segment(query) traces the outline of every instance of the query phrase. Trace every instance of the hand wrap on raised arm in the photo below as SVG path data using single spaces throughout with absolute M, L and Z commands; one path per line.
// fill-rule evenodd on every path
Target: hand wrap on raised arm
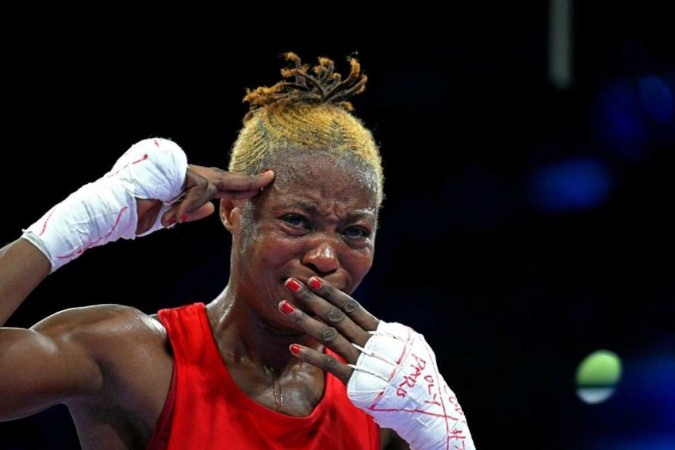
M 153 199 L 163 201 L 163 206 L 153 226 L 141 235 L 146 235 L 162 228 L 161 217 L 182 194 L 187 168 L 187 158 L 183 150 L 176 144 L 168 139 L 150 138 L 138 142 L 129 148 L 117 161 L 111 170 L 96 181 L 86 184 L 54 206 L 37 221 L 22 232 L 22 237 L 34 244 L 51 262 L 52 272 L 81 255 L 87 249 L 121 239 L 135 239 L 138 220 L 136 199 Z
M 349 398 L 358 407 L 370 414 L 381 427 L 395 430 L 414 450 L 475 449 L 465 416 L 456 397 L 438 370 L 435 355 L 422 335 L 402 324 L 382 322 L 363 348 L 358 347 L 362 352 L 356 364 L 351 366 L 354 371 L 347 385 Z

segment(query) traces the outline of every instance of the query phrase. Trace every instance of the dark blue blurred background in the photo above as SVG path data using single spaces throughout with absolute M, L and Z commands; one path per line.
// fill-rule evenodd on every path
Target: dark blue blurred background
M 104 173 L 129 145 L 148 136 L 170 137 L 184 147 L 192 163 L 223 166 L 245 111 L 244 90 L 278 81 L 283 51 L 293 50 L 309 63 L 319 56 L 332 57 L 344 72 L 347 56 L 356 52 L 370 81 L 366 92 L 353 100 L 357 112 L 372 129 L 385 157 L 386 195 L 373 271 L 358 291 L 360 300 L 382 319 L 406 323 L 424 334 L 436 351 L 441 369 L 463 406 L 479 450 L 513 447 L 529 449 L 675 449 L 675 284 L 673 276 L 673 213 L 675 145 L 675 34 L 670 13 L 659 2 L 595 2 L 591 5 L 554 0 L 535 4 L 388 8 L 366 18 L 356 5 L 333 5 L 334 11 L 304 15 L 311 7 L 288 6 L 273 11 L 260 7 L 239 15 L 206 11 L 182 17 L 179 7 L 167 18 L 127 13 L 107 26 L 102 14 L 82 20 L 54 21 L 21 16 L 19 31 L 2 31 L 4 212 L 0 227 L 7 243 L 72 190 Z M 26 326 L 62 308 L 105 302 L 132 304 L 149 313 L 166 306 L 208 300 L 222 290 L 228 274 L 228 236 L 215 217 L 131 242 L 124 241 L 90 251 L 50 277 L 9 321 L 10 326 Z M 59 406 L 24 420 L 0 424 L 0 449 L 78 449 L 75 431 L 65 409 Z M 598 349 L 608 349 L 620 356 L 624 371 L 613 395 L 603 403 L 586 404 L 576 395 L 575 372 L 582 358 Z

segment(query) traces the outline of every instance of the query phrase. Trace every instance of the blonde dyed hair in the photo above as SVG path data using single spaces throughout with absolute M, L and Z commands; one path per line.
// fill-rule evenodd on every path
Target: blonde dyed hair
M 318 58 L 318 64 L 311 66 L 303 63 L 296 53 L 289 52 L 283 55 L 293 66 L 281 69 L 282 80 L 270 87 L 259 87 L 253 90 L 248 89 L 243 101 L 249 103 L 249 110 L 243 120 L 243 125 L 232 148 L 228 170 L 252 174 L 262 171 L 265 159 L 278 150 L 305 151 L 310 152 L 314 150 L 328 151 L 342 158 L 355 158 L 374 171 L 377 184 L 377 204 L 382 205 L 384 176 L 380 152 L 371 132 L 355 114 L 350 98 L 365 91 L 367 76 L 362 73 L 360 64 L 354 56 L 347 58 L 351 69 L 345 80 L 335 69 L 334 61 L 325 57 Z

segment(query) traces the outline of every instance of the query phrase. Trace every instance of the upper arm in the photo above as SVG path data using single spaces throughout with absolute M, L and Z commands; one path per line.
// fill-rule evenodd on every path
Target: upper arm
M 0 400 L 0 421 L 15 419 L 36 413 L 49 407 L 100 389 L 102 382 L 101 371 L 89 347 L 82 338 L 83 330 L 80 326 L 86 318 L 86 314 L 76 311 L 66 311 L 47 318 L 30 329 L 12 328 L 0 328 Z
M 25 239 L 20 238 L 0 249 L 0 326 L 4 325 L 8 319 L 29 294 L 49 275 L 51 268 L 49 260 L 31 243 Z

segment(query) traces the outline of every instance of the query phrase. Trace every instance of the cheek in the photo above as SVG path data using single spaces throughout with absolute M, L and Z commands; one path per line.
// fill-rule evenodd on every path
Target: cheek
M 373 264 L 373 251 L 363 251 L 361 252 L 352 252 L 344 256 L 341 260 L 342 266 L 351 274 L 355 290 L 356 288 L 371 269 Z
M 257 246 L 256 253 L 264 263 L 264 264 L 272 266 L 278 266 L 285 263 L 293 258 L 294 253 L 290 247 L 290 246 L 279 243 L 275 244 L 266 242 L 265 244 Z
M 273 232 L 263 230 L 259 235 L 253 234 L 249 237 L 250 257 L 255 260 L 260 261 L 264 264 L 270 266 L 279 266 L 293 259 L 297 258 L 301 251 L 301 245 L 297 240 L 285 239 L 281 238 Z

